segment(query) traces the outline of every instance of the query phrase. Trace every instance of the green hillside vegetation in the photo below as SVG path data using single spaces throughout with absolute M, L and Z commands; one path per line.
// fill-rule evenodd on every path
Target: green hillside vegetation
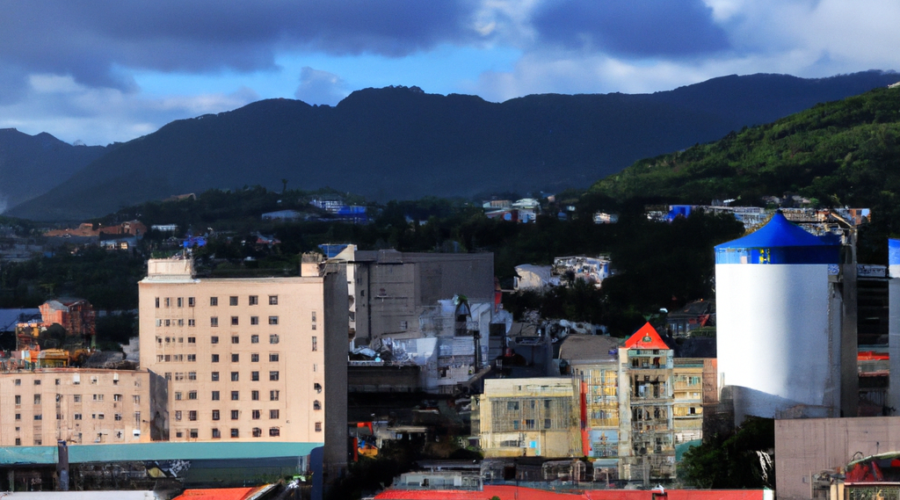
M 879 261 L 886 257 L 886 249 L 876 252 L 875 247 L 886 247 L 885 237 L 900 233 L 900 207 L 897 202 L 900 189 L 900 88 L 881 88 L 855 97 L 820 105 L 767 125 L 743 129 L 716 142 L 694 146 L 686 150 L 639 161 L 619 174 L 610 176 L 593 185 L 589 193 L 620 199 L 706 204 L 715 199 L 737 198 L 742 205 L 759 205 L 761 196 L 792 192 L 808 197 L 817 205 L 825 207 L 847 206 L 873 208 L 872 226 L 860 232 L 864 249 L 871 246 Z

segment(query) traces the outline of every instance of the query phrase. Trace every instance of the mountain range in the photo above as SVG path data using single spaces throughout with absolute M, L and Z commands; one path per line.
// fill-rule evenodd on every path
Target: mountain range
M 897 82 L 900 74 L 872 71 L 820 79 L 804 79 L 783 75 L 726 76 L 669 91 L 645 94 L 532 95 L 495 104 L 474 96 L 426 94 L 416 87 L 391 87 L 356 91 L 335 106 L 312 106 L 300 101 L 281 99 L 259 101 L 233 111 L 172 122 L 151 134 L 104 150 L 100 156 L 51 189 L 10 209 L 5 215 L 41 220 L 79 220 L 100 216 L 128 205 L 190 192 L 257 185 L 280 190 L 284 178 L 292 188 L 313 189 L 326 186 L 380 200 L 417 198 L 423 196 L 469 196 L 484 192 L 546 190 L 585 186 L 619 171 L 638 160 L 712 141 L 747 126 L 767 123 L 823 102 L 838 100 Z M 37 168 L 30 182 L 47 179 Z

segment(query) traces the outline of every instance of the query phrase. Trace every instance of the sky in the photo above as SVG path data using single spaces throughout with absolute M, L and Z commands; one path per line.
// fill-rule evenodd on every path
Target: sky
M 219 0 L 162 0 L 130 2 L 52 0 L 32 1 L 0 0 L 0 128 L 13 127 L 31 135 L 46 131 L 69 143 L 102 144 L 127 141 L 151 133 L 172 120 L 232 110 L 257 100 L 271 98 L 300 99 L 310 104 L 335 105 L 355 89 L 393 85 L 417 86 L 430 94 L 474 94 L 495 103 L 534 93 L 640 93 L 667 90 L 729 74 L 782 73 L 805 77 L 822 77 L 871 69 L 900 70 L 900 3 L 895 0 L 261 0 L 254 2 L 223 2 Z

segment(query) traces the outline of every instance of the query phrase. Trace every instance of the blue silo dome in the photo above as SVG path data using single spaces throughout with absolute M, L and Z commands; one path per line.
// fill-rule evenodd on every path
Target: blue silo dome
M 733 241 L 715 246 L 716 264 L 839 264 L 841 243 L 830 236 L 818 237 L 808 232 L 799 226 L 788 221 L 781 212 L 777 211 L 766 225 L 746 236 Z

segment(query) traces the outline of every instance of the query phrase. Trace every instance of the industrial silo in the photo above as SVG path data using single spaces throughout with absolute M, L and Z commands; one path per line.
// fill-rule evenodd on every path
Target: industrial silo
M 900 240 L 890 238 L 888 244 L 889 308 L 889 353 L 890 367 L 889 396 L 885 405 L 893 409 L 892 415 L 900 415 Z
M 856 364 L 855 328 L 848 325 L 841 280 L 853 281 L 847 284 L 855 290 L 855 265 L 842 265 L 841 238 L 833 235 L 818 237 L 789 221 L 779 210 L 765 226 L 746 236 L 715 247 L 716 275 L 718 380 L 721 401 L 726 404 L 732 401 L 736 424 L 749 415 L 772 418 L 841 417 L 842 399 L 842 374 L 845 378 L 844 407 L 856 408 L 853 378 L 857 374 L 853 365 L 848 373 L 841 373 L 842 356 L 844 365 Z

